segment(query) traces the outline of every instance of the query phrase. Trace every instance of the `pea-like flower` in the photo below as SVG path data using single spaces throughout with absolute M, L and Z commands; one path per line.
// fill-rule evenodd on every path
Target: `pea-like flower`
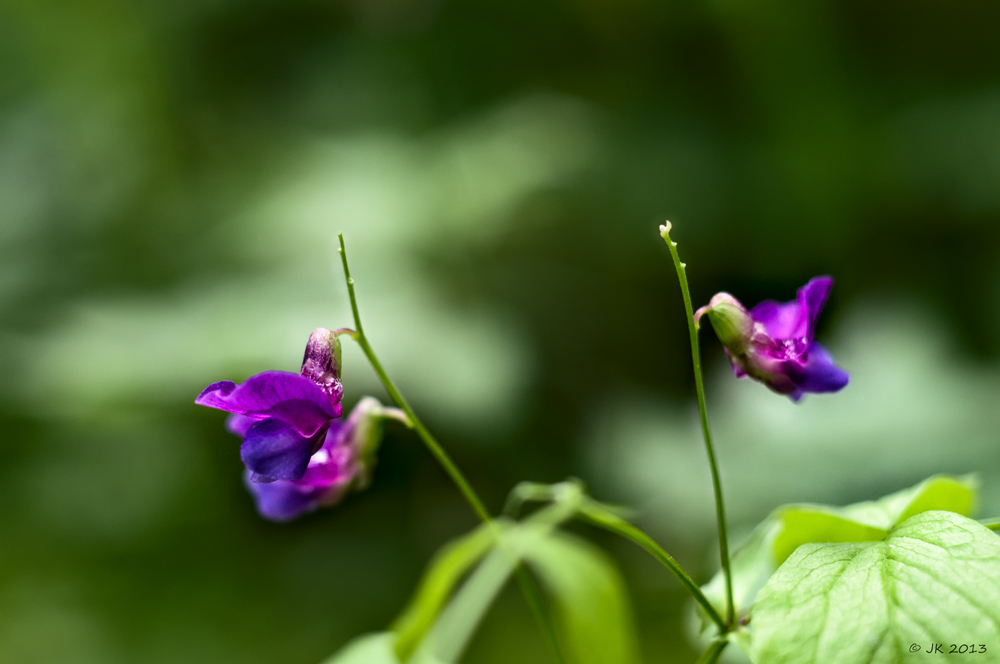
M 246 483 L 255 500 L 258 512 L 266 518 L 275 521 L 288 521 L 319 508 L 336 504 L 350 491 L 363 489 L 369 484 L 375 461 L 375 453 L 381 440 L 384 419 L 390 418 L 396 419 L 409 426 L 409 420 L 403 411 L 382 406 L 375 398 L 365 397 L 354 408 L 346 419 L 333 422 L 326 433 L 324 443 L 310 458 L 304 475 L 298 480 L 279 480 L 269 483 L 260 483 L 252 481 L 250 470 L 246 474 Z
M 334 420 L 341 416 L 343 387 L 340 382 L 340 345 L 335 333 L 319 327 L 309 338 L 300 374 L 277 371 L 270 371 L 255 375 L 238 385 L 230 381 L 221 381 L 208 386 L 196 399 L 194 403 L 233 413 L 226 424 L 228 429 L 244 438 L 241 448 L 241 457 L 252 482 L 272 482 L 276 480 L 300 480 L 306 474 L 311 458 L 321 447 Z
M 700 308 L 695 315 L 695 324 L 699 324 L 702 316 L 707 315 L 721 342 L 737 377 L 749 376 L 775 391 L 797 401 L 806 393 L 836 392 L 848 384 L 849 375 L 837 366 L 826 348 L 814 341 L 815 325 L 833 284 L 831 276 L 815 277 L 797 291 L 797 300 L 785 303 L 766 300 L 749 311 L 734 297 L 725 292 L 716 294 L 707 306 Z

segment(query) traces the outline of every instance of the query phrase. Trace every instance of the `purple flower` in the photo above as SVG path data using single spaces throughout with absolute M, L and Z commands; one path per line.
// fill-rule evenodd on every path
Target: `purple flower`
M 835 364 L 829 352 L 814 340 L 815 324 L 832 287 L 832 277 L 816 277 L 798 290 L 796 300 L 785 303 L 765 301 L 748 311 L 733 296 L 723 292 L 714 296 L 708 305 L 698 310 L 695 315 L 696 327 L 703 315 L 707 315 L 723 345 L 737 377 L 748 376 L 763 383 L 775 392 L 789 396 L 795 402 L 805 393 L 835 392 L 847 385 L 850 376 Z
M 246 476 L 246 485 L 253 495 L 259 513 L 266 518 L 275 521 L 287 521 L 323 506 L 330 506 L 340 501 L 349 491 L 363 489 L 369 484 L 375 461 L 375 453 L 381 439 L 382 421 L 386 418 L 396 418 L 409 426 L 409 420 L 401 410 L 383 407 L 376 399 L 367 396 L 357 404 L 346 420 L 339 420 L 333 423 L 326 432 L 324 443 L 310 458 L 304 475 L 298 480 L 279 480 L 269 483 L 254 483 L 248 470 Z
M 196 399 L 194 403 L 233 413 L 226 425 L 230 431 L 242 436 L 241 457 L 253 482 L 272 482 L 276 480 L 300 480 L 306 474 L 310 459 L 322 446 L 333 421 L 342 415 L 341 401 L 343 390 L 339 379 L 340 349 L 336 334 L 319 327 L 309 338 L 300 374 L 276 371 L 270 371 L 253 376 L 239 385 L 229 381 L 221 381 L 208 386 Z

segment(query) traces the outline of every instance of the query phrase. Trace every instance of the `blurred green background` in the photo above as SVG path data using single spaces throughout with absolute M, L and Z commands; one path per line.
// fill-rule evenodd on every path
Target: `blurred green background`
M 0 0 L 0 663 L 316 663 L 357 633 L 384 628 L 397 614 L 436 547 L 476 523 L 470 511 L 412 434 L 391 425 L 372 488 L 334 509 L 279 526 L 257 518 L 242 482 L 237 440 L 223 431 L 223 415 L 191 403 L 205 384 L 273 369 L 296 370 L 310 330 L 351 324 L 334 244 L 337 231 L 346 234 L 368 333 L 389 370 L 495 511 L 515 481 L 583 477 L 598 498 L 637 506 L 640 521 L 702 581 L 714 571 L 711 487 L 696 425 L 686 331 L 676 280 L 656 225 L 671 218 L 698 305 L 724 289 L 751 305 L 764 298 L 788 299 L 814 274 L 833 274 L 837 282 L 819 334 L 853 378 L 839 395 L 807 397 L 798 407 L 755 384 L 734 381 L 715 338 L 704 333 L 709 399 L 734 530 L 743 533 L 780 501 L 846 502 L 876 497 L 938 472 L 982 472 L 984 514 L 1000 514 L 1000 314 L 1000 3 L 842 0 L 242 0 Z M 687 603 L 675 580 L 633 546 L 582 530 L 613 553 L 629 580 L 647 662 L 692 661 L 680 622 Z M 470 649 L 468 663 L 551 662 L 519 594 L 504 595 Z M 345 349 L 347 403 L 381 391 L 356 347 Z

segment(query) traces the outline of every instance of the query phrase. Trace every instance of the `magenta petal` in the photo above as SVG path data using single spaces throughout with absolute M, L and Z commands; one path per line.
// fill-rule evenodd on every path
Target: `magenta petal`
M 753 308 L 750 313 L 754 321 L 761 323 L 770 337 L 777 340 L 805 338 L 808 328 L 808 318 L 806 310 L 796 301 L 784 303 L 768 300 L 760 303 Z
M 359 468 L 357 461 L 357 451 L 349 445 L 335 442 L 335 437 L 328 434 L 325 443 L 311 458 L 307 469 L 299 483 L 329 489 L 335 486 L 346 484 L 353 479 Z
M 300 480 L 305 473 L 315 447 L 317 437 L 303 437 L 292 427 L 280 420 L 272 418 L 260 421 L 249 428 L 241 446 L 241 457 L 247 469 L 257 476 L 255 480 Z
M 211 384 L 203 390 L 195 400 L 195 404 L 225 410 L 229 410 L 225 404 L 232 393 L 237 387 L 236 383 L 229 381 L 222 381 Z
M 285 421 L 303 436 L 310 437 L 339 414 L 322 388 L 303 376 L 286 372 L 270 371 L 253 376 L 240 385 L 227 381 L 215 383 L 206 388 L 195 400 L 196 404 L 215 408 L 236 414 L 258 418 L 275 417 Z
M 785 303 L 780 303 L 770 300 L 762 302 L 753 308 L 750 313 L 753 319 L 763 325 L 768 335 L 780 343 L 784 344 L 788 353 L 793 356 L 803 352 L 813 340 L 816 322 L 821 312 L 834 282 L 830 276 L 815 277 L 798 290 L 796 300 Z
M 227 419 L 225 424 L 226 428 L 229 432 L 241 437 L 245 436 L 248 429 L 261 419 L 248 416 L 235 414 L 231 414 Z

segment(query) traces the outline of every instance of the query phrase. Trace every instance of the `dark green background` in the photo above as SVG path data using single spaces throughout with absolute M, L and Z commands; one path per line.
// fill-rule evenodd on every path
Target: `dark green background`
M 788 299 L 811 275 L 832 274 L 838 280 L 819 332 L 854 378 L 846 392 L 793 405 L 758 386 L 734 382 L 712 334 L 703 333 L 710 402 L 736 532 L 744 532 L 779 501 L 858 501 L 906 486 L 934 472 L 984 472 L 984 511 L 1000 512 L 1000 464 L 997 460 L 1000 246 L 1000 6 L 995 2 L 484 0 L 1 0 L 0 22 L 0 663 L 317 662 L 357 633 L 384 628 L 396 615 L 436 547 L 475 524 L 473 516 L 412 434 L 390 425 L 373 488 L 332 510 L 280 526 L 259 520 L 241 483 L 238 441 L 223 431 L 221 413 L 193 407 L 192 398 L 208 383 L 274 369 L 295 370 L 310 329 L 351 324 L 333 247 L 338 230 L 346 234 L 372 343 L 494 511 L 514 482 L 582 476 L 599 498 L 637 505 L 640 520 L 701 580 L 714 573 L 711 498 L 693 414 L 692 382 L 679 291 L 656 225 L 671 218 L 698 305 L 723 288 L 751 305 L 764 298 Z M 680 623 L 685 598 L 668 574 L 628 545 L 593 534 L 621 563 L 631 587 L 647 662 L 692 660 Z M 511 592 L 494 610 L 466 660 L 495 663 L 551 661 L 518 595 Z M 346 350 L 347 403 L 379 390 L 359 353 Z

